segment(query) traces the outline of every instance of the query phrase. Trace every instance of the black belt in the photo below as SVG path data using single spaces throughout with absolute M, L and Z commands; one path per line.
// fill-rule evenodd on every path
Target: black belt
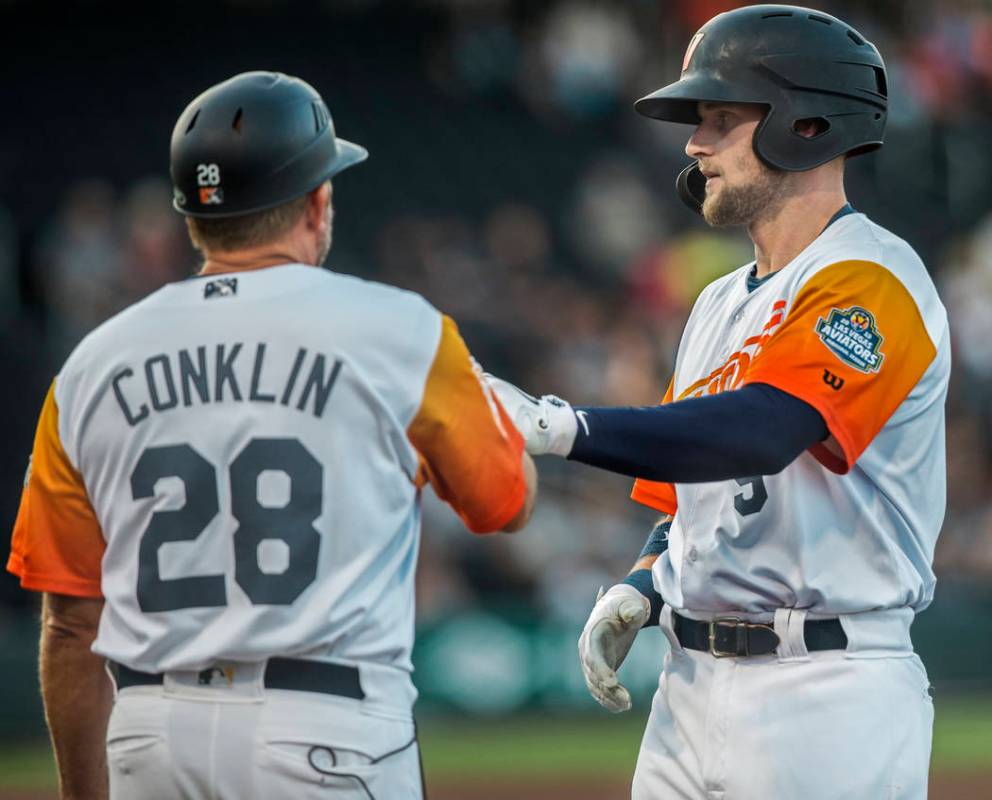
M 265 688 L 315 692 L 363 700 L 366 695 L 361 687 L 359 670 L 353 666 L 299 659 L 271 658 L 266 664 L 263 681 Z M 163 684 L 163 675 L 138 671 L 114 662 L 109 662 L 118 690 L 134 686 Z M 199 671 L 197 682 L 201 685 L 210 685 L 216 680 L 224 680 L 223 668 L 212 667 Z
M 692 620 L 673 612 L 674 633 L 684 648 L 707 652 L 718 658 L 762 655 L 775 652 L 781 640 L 771 624 L 751 623 L 735 617 L 719 617 L 709 621 Z M 847 649 L 847 637 L 838 619 L 805 621 L 803 633 L 807 651 Z

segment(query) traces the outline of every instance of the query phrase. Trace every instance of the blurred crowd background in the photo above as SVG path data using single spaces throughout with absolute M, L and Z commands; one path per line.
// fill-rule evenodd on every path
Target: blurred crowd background
M 169 207 L 168 142 L 174 120 L 188 101 L 208 86 L 244 69 L 276 69 L 302 76 L 323 92 L 340 135 L 369 147 L 371 160 L 335 180 L 336 227 L 328 268 L 414 289 L 457 320 L 470 347 L 486 368 L 538 393 L 553 392 L 581 404 L 653 404 L 661 398 L 688 309 L 705 283 L 752 258 L 743 232 L 710 229 L 680 204 L 673 188 L 690 128 L 646 120 L 631 109 L 633 100 L 677 78 L 685 46 L 695 30 L 712 15 L 743 3 L 720 0 L 629 0 L 625 2 L 492 0 L 152 3 L 137 13 L 98 2 L 64 7 L 6 0 L 0 40 L 0 91 L 5 122 L 0 131 L 0 312 L 4 385 L 0 393 L 0 519 L 12 525 L 38 408 L 49 382 L 74 344 L 102 320 L 169 281 L 181 280 L 198 269 L 181 218 Z M 989 608 L 992 567 L 992 226 L 992 8 L 980 0 L 824 0 L 814 5 L 849 21 L 880 48 L 888 66 L 891 104 L 886 148 L 850 163 L 848 189 L 853 205 L 909 241 L 925 259 L 949 309 L 956 365 L 947 409 L 949 508 L 937 551 L 938 593 L 955 609 Z M 581 624 L 600 584 L 616 582 L 635 558 L 654 515 L 628 500 L 630 481 L 568 464 L 544 461 L 536 522 L 520 536 L 477 541 L 436 500 L 427 503 L 417 609 L 426 630 L 462 610 Z M 0 624 L 23 617 L 34 600 L 8 574 L 0 579 Z M 948 676 L 989 683 L 976 658 L 975 672 Z

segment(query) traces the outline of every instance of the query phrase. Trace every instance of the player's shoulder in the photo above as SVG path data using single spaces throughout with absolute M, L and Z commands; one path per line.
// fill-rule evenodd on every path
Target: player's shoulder
M 388 351 L 401 355 L 409 350 L 418 351 L 423 348 L 432 352 L 441 334 L 442 312 L 419 293 L 377 281 L 327 270 L 313 270 L 318 273 L 312 291 L 307 293 L 307 301 L 320 312 L 331 308 L 345 320 L 350 320 L 353 329 L 362 331 L 362 335 L 370 346 L 386 347 Z
M 842 275 L 857 284 L 868 283 L 877 291 L 883 291 L 886 285 L 900 284 L 915 303 L 934 341 L 938 341 L 946 327 L 946 311 L 924 262 L 912 246 L 902 238 L 873 221 L 862 213 L 848 215 L 837 221 L 811 247 L 796 276 L 797 289 L 813 285 L 821 281 L 829 282 Z
M 843 263 L 863 263 L 866 269 L 871 269 L 873 265 L 891 273 L 910 290 L 936 291 L 925 265 L 912 246 L 903 239 L 859 212 L 846 216 L 834 223 L 809 249 L 804 271 L 806 279 L 819 271 Z
M 301 265 L 286 265 L 247 276 L 249 281 L 255 280 L 258 274 L 267 284 L 256 288 L 258 297 L 267 301 L 280 292 L 295 294 L 294 303 L 299 307 L 308 306 L 326 310 L 334 309 L 335 313 L 347 312 L 368 319 L 385 317 L 407 319 L 440 314 L 424 297 L 415 292 L 380 282 L 327 269 Z M 255 287 L 248 285 L 249 291 Z

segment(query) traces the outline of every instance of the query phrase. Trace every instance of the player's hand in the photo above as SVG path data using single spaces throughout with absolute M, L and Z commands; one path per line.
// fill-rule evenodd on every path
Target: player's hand
M 577 432 L 577 418 L 570 404 L 554 395 L 545 395 L 539 398 L 533 397 L 512 384 L 487 373 L 484 377 L 526 442 L 526 451 L 532 455 L 552 454 L 567 457 L 572 450 Z
M 619 683 L 616 672 L 628 653 L 635 637 L 650 615 L 650 602 L 633 586 L 621 582 L 604 593 L 601 587 L 595 605 L 579 638 L 578 646 L 581 669 L 587 686 L 594 699 L 607 710 L 617 713 L 629 710 L 632 706 L 629 691 Z

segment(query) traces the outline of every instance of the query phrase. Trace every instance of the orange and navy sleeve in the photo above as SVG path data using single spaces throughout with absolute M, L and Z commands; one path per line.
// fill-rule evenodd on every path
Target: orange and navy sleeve
M 430 482 L 438 496 L 452 507 L 471 531 L 483 534 L 501 529 L 519 513 L 526 497 L 526 481 L 522 465 L 523 439 L 493 393 L 485 387 L 455 323 L 444 315 L 440 340 L 425 386 L 422 402 L 418 412 L 408 428 L 408 437 L 421 456 L 419 482 Z
M 821 414 L 837 447 L 829 447 L 830 439 L 809 449 L 826 469 L 845 475 L 923 375 L 937 354 L 916 302 L 903 283 L 885 267 L 874 262 L 852 260 L 836 263 L 817 272 L 800 289 L 782 326 L 774 332 L 750 364 L 743 383 L 766 383 L 809 403 Z
M 105 547 L 105 540 L 84 486 L 82 477 L 69 461 L 59 437 L 59 411 L 56 403 L 53 383 L 44 402 L 36 432 L 31 458 L 14 529 L 7 569 L 19 577 L 22 587 L 31 590 L 94 598 L 101 598 L 101 562 Z
M 635 480 L 631 494 L 631 499 L 666 514 L 675 515 L 677 508 L 677 500 L 675 487 L 672 483 L 658 482 L 639 478 Z M 673 402 L 674 384 L 674 376 L 669 384 L 661 403 L 662 405 Z

